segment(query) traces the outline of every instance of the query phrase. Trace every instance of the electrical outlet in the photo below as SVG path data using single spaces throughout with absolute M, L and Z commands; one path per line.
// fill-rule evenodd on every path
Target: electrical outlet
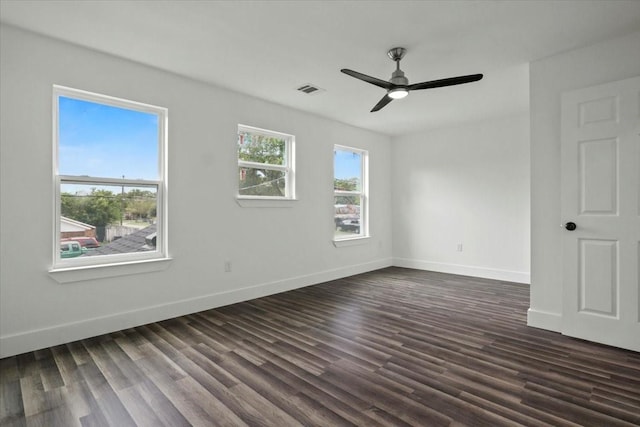
M 227 272 L 231 272 L 232 270 L 232 265 L 231 261 L 225 261 L 224 264 L 224 271 Z
M 461 243 L 460 242 L 457 246 L 457 250 L 458 252 L 462 252 L 463 250 L 463 244 Z

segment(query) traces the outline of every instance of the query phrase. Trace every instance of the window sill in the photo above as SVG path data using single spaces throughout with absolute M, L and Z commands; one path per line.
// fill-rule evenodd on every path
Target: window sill
M 158 259 L 135 261 L 98 265 L 62 268 L 53 269 L 49 270 L 49 276 L 59 283 L 68 283 L 91 280 L 129 275 L 161 271 L 167 268 L 170 264 L 171 258 L 160 258 Z
M 362 245 L 369 243 L 371 236 L 361 236 L 357 237 L 349 238 L 337 240 L 333 240 L 333 245 L 338 248 L 340 247 L 344 247 Z
M 254 208 L 290 208 L 294 206 L 298 199 L 274 198 L 253 198 L 237 197 L 236 200 L 239 206 L 243 207 Z

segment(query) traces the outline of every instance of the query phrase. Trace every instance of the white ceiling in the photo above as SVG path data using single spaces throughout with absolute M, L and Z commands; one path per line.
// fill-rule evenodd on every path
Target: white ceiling
M 180 74 L 239 92 L 385 134 L 397 135 L 528 110 L 528 62 L 548 56 L 640 30 L 640 1 L 287 1 L 27 1 L 1 0 L 0 20 L 6 23 Z M 408 48 L 402 67 L 411 83 L 475 73 L 484 73 L 484 79 L 477 83 L 415 92 L 375 113 L 368 112 L 384 94 L 384 90 L 340 73 L 340 68 L 349 68 L 387 81 L 395 64 L 385 56 L 388 49 L 396 46 Z M 314 95 L 306 95 L 294 90 L 305 83 L 313 83 L 327 91 Z

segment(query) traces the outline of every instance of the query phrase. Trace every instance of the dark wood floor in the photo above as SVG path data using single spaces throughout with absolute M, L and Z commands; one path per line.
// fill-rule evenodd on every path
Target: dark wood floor
M 191 425 L 214 426 L 435 426 L 446 425 L 493 426 L 510 425 L 595 426 L 640 426 L 640 353 L 589 343 L 525 326 L 529 286 L 398 268 L 390 268 L 357 276 L 30 353 L 1 360 L 1 426 L 182 426 Z

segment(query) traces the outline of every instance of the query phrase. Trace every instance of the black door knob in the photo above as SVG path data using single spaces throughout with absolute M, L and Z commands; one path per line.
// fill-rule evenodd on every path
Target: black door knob
M 577 227 L 577 225 L 573 222 L 568 222 L 565 224 L 565 228 L 570 231 L 572 231 L 576 229 Z

